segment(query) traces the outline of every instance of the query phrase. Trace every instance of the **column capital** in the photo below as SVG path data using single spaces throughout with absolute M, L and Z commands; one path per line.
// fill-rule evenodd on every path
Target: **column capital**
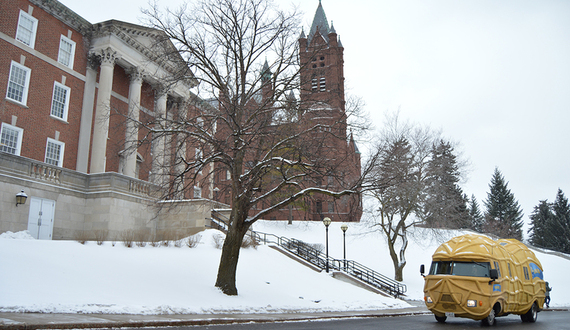
M 145 71 L 138 67 L 132 67 L 126 70 L 128 75 L 129 75 L 131 83 L 142 83 L 143 80 L 146 75 Z
M 87 58 L 87 64 L 88 68 L 95 70 L 100 66 L 101 62 L 100 57 L 97 53 L 91 52 L 89 52 Z
M 167 85 L 162 83 L 156 83 L 152 86 L 155 91 L 155 96 L 157 99 L 161 97 L 167 96 L 169 89 Z
M 114 50 L 110 47 L 105 48 L 107 49 L 103 49 L 99 50 L 98 54 L 101 62 L 101 65 L 112 65 L 114 66 L 116 62 L 120 57 L 115 50 Z

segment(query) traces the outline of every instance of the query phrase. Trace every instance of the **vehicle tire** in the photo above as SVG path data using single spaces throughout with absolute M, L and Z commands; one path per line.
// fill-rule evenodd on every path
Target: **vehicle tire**
M 521 319 L 523 322 L 527 322 L 532 323 L 536 322 L 538 313 L 538 308 L 535 302 L 533 304 L 527 313 L 521 315 Z
M 447 318 L 447 316 L 440 316 L 434 315 L 436 320 L 437 320 L 438 323 L 445 323 L 445 322 Z
M 482 319 L 482 324 L 485 326 L 491 326 L 495 324 L 495 319 L 496 313 L 495 308 L 492 308 L 489 314 L 486 318 Z

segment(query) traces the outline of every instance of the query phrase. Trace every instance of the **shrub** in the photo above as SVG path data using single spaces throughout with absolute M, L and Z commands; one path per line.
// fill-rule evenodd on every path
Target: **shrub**
M 85 230 L 75 231 L 74 236 L 75 240 L 81 244 L 85 244 L 90 238 L 89 232 Z
M 120 238 L 124 245 L 129 248 L 132 247 L 133 247 L 133 243 L 135 240 L 135 232 L 132 230 L 124 230 L 121 234 L 121 238 Z
M 247 236 L 246 234 L 243 239 L 241 245 L 242 248 L 247 248 L 252 247 L 256 249 L 259 244 L 259 243 L 256 239 L 251 236 Z
M 189 248 L 193 248 L 197 246 L 199 243 L 202 237 L 200 234 L 196 234 L 187 238 L 186 243 L 186 244 Z
M 134 239 L 138 247 L 145 247 L 148 240 L 148 236 L 149 236 L 146 230 L 142 229 L 137 231 L 136 232 L 134 235 Z
M 102 245 L 103 243 L 106 239 L 108 235 L 108 230 L 95 230 L 94 232 L 95 240 L 96 240 L 98 245 Z
M 212 235 L 214 247 L 218 249 L 221 249 L 223 245 L 224 241 L 224 238 L 222 234 L 219 233 Z

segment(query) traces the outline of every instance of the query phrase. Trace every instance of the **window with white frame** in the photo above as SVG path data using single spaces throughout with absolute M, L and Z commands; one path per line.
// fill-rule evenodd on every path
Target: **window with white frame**
M 67 116 L 69 104 L 70 92 L 70 88 L 58 82 L 54 82 L 54 86 L 52 100 L 51 111 L 51 115 L 65 121 L 67 120 Z
M 7 91 L 6 98 L 15 101 L 24 105 L 26 105 L 29 85 L 30 79 L 31 69 L 28 68 L 12 60 L 8 82 L 8 86 Z
M 17 40 L 34 49 L 35 44 L 36 32 L 37 30 L 38 20 L 24 11 L 20 10 L 20 14 L 19 17 L 17 30 L 16 35 L 16 40 Z
M 62 167 L 62 165 L 65 143 L 49 138 L 47 140 L 45 159 L 45 163 L 56 166 Z
M 200 187 L 196 186 L 194 186 L 194 198 L 201 198 L 202 190 Z
M 201 149 L 196 148 L 195 153 L 196 151 L 195 157 L 197 165 L 199 169 L 199 174 L 203 174 L 202 169 L 202 162 L 203 154 Z
M 20 155 L 22 141 L 23 129 L 6 123 L 2 123 L 0 130 L 0 151 L 16 155 Z
M 70 68 L 73 68 L 75 48 L 75 42 L 65 36 L 61 35 L 60 42 L 58 58 L 58 62 Z

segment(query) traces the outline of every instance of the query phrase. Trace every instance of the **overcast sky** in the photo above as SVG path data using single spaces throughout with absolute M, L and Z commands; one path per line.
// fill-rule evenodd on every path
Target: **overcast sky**
M 559 187 L 570 197 L 570 155 L 568 146 L 570 136 L 570 0 L 502 0 L 498 1 L 416 0 L 385 1 L 381 0 L 321 0 L 329 22 L 333 21 L 344 47 L 346 88 L 352 94 L 362 97 L 375 124 L 380 127 L 386 111 L 400 111 L 400 117 L 441 130 L 445 137 L 459 143 L 459 150 L 472 165 L 462 189 L 470 196 L 474 193 L 482 209 L 494 168 L 498 167 L 524 211 L 526 221 L 539 200 L 554 200 Z M 147 7 L 146 1 L 128 0 L 59 0 L 92 23 L 113 19 L 139 23 L 140 7 Z M 284 8 L 296 3 L 304 13 L 303 26 L 308 32 L 319 0 L 277 0 Z M 184 0 L 161 0 L 160 5 L 177 6 Z

